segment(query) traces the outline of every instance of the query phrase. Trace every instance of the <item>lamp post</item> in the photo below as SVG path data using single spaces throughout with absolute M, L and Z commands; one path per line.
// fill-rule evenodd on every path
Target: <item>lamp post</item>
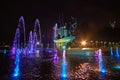
M 91 47 L 93 47 L 93 40 L 89 41 L 91 42 Z
M 99 42 L 101 43 L 101 47 L 103 47 L 103 41 Z
M 106 42 L 107 44 L 106 40 L 104 43 L 104 47 L 106 47 Z
M 98 46 L 98 41 L 95 41 L 96 45 L 97 48 Z

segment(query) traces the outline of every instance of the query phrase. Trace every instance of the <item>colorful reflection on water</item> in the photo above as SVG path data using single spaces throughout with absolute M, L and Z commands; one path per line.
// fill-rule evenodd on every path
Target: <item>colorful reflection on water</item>
M 89 63 L 84 63 L 82 64 L 78 65 L 80 66 L 74 67 L 76 68 L 72 70 L 70 74 L 71 77 L 74 77 L 74 79 L 86 80 L 89 79 L 90 75 L 90 72 L 94 70 L 93 69 Z
M 63 51 L 63 53 L 56 53 L 58 54 L 52 57 L 54 58 L 41 57 L 29 58 L 24 57 L 20 57 L 19 51 L 18 49 L 17 54 L 14 60 L 16 62 L 10 61 L 13 62 L 11 69 L 10 69 L 10 67 L 6 68 L 8 69 L 12 71 L 9 73 L 5 73 L 7 74 L 3 77 L 6 77 L 6 75 L 8 79 L 4 79 L 7 80 L 26 80 L 24 79 L 31 80 L 37 80 L 35 79 L 42 80 L 70 80 L 98 80 L 100 79 L 105 80 L 103 79 L 110 80 L 108 79 L 114 80 L 114 78 L 119 80 L 120 77 L 117 75 L 120 75 L 120 65 L 119 67 L 120 60 L 115 58 L 115 55 L 112 59 L 111 56 L 105 56 L 104 52 L 103 55 L 99 55 L 100 52 L 95 55 L 95 52 L 91 52 L 89 51 L 89 55 L 85 55 L 88 53 L 87 51 L 72 51 L 74 52 L 67 51 Z M 10 78 L 9 74 L 12 74 L 12 78 Z M 51 54 L 47 53 L 47 56 Z M 59 55 L 62 54 L 64 55 Z M 75 53 L 77 54 L 74 54 Z M 9 64 L 9 61 L 8 62 Z

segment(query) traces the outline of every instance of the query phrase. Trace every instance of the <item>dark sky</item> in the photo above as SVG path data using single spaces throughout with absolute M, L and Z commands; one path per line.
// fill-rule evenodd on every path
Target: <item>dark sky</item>
M 73 0 L 51 0 L 47 1 L 43 0 L 44 1 L 38 0 L 39 1 L 33 0 L 18 0 L 14 1 L 10 0 L 2 0 L 0 4 L 1 4 L 0 19 L 0 42 L 6 42 L 11 43 L 14 38 L 15 31 L 17 27 L 20 16 L 24 16 L 25 24 L 27 32 L 28 31 L 33 29 L 35 19 L 38 18 L 40 21 L 42 32 L 43 32 L 47 29 L 52 28 L 55 23 L 58 22 L 59 22 L 59 15 L 62 14 L 65 20 L 64 21 L 68 19 L 72 16 L 76 18 L 77 18 L 78 26 L 76 32 L 77 32 L 76 34 L 81 38 L 85 38 L 94 39 L 98 38 L 102 40 L 110 39 L 119 41 L 120 38 L 118 36 L 120 31 L 120 6 L 119 2 L 116 2 L 116 0 L 77 0 L 79 1 Z M 116 21 L 116 25 L 115 29 L 112 29 L 110 26 L 109 22 L 114 20 Z M 109 38 L 109 39 L 107 38 L 108 36 Z M 115 37 L 116 35 L 117 37 Z M 81 35 L 78 35 L 79 34 Z

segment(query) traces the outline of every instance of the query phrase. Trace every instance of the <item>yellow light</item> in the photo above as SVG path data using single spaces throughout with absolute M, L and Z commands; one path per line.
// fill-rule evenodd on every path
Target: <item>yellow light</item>
M 82 42 L 81 40 L 81 45 L 85 46 L 87 43 L 84 39 Z

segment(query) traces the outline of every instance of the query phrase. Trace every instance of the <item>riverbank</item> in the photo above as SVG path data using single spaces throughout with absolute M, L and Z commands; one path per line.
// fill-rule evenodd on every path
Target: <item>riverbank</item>
M 66 50 L 75 50 L 88 51 L 95 51 L 99 49 L 102 49 L 102 52 L 106 52 L 104 53 L 109 52 L 110 52 L 110 47 L 105 47 L 107 48 L 71 48 Z M 114 53 L 116 51 L 116 47 L 113 47 L 112 50 Z M 120 48 L 118 47 L 119 52 L 120 50 Z

